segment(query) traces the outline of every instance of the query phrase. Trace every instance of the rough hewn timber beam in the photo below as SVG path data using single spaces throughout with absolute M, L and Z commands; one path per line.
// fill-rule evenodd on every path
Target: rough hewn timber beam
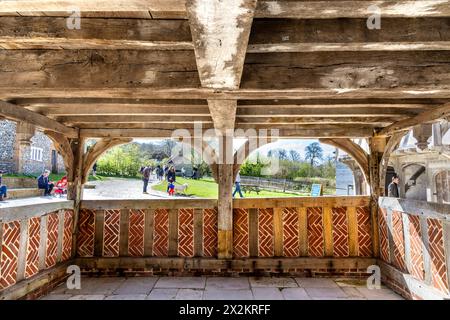
M 72 182 L 74 166 L 74 156 L 73 151 L 71 147 L 69 139 L 62 134 L 53 131 L 45 130 L 44 134 L 51 139 L 55 148 L 61 156 L 62 156 L 67 175 Z
M 178 89 L 142 88 L 104 88 L 99 87 L 86 89 L 72 87 L 62 88 L 5 87 L 0 88 L 0 99 L 33 98 L 103 98 L 116 99 L 120 98 L 135 99 L 201 99 L 234 100 L 297 99 L 378 99 L 422 99 L 450 99 L 450 87 L 432 88 L 417 87 L 389 89 L 369 89 L 363 88 L 357 89 L 353 88 L 341 89 L 315 89 L 307 88 L 285 89 L 249 89 L 227 90 L 217 90 L 206 88 L 182 88 Z
M 402 131 L 408 130 L 417 125 L 426 123 L 438 120 L 444 118 L 448 117 L 450 114 L 450 102 L 441 106 L 431 110 L 426 111 L 416 116 L 407 119 L 401 120 L 379 131 L 377 134 L 381 136 L 386 135 L 391 135 L 397 132 Z
M 30 123 L 40 128 L 45 130 L 54 131 L 62 134 L 70 138 L 74 138 L 78 137 L 78 133 L 77 129 L 71 128 L 64 125 L 54 120 L 47 117 L 34 112 L 28 110 L 20 106 L 15 105 L 0 100 L 0 115 L 8 119 Z
M 361 43 L 281 43 L 259 44 L 250 44 L 247 51 L 249 53 L 272 53 L 276 52 L 280 53 L 285 52 L 322 52 L 351 51 L 357 52 L 362 51 L 430 51 L 437 50 L 446 51 L 450 50 L 450 41 L 439 41 L 427 42 L 420 41 L 416 42 L 383 42 Z
M 391 1 L 387 0 L 369 1 L 291 1 L 259 0 L 255 18 L 279 18 L 312 19 L 353 18 L 366 18 L 373 13 L 367 8 L 371 5 L 377 5 L 385 18 L 398 17 L 414 18 L 419 17 L 445 17 L 450 16 L 449 0 L 411 0 Z M 185 0 L 101 0 L 97 1 L 79 0 L 67 0 L 57 1 L 47 0 L 33 1 L 28 0 L 24 1 L 3 1 L 0 10 L 0 14 L 29 15 L 67 15 L 68 8 L 77 7 L 83 12 L 96 13 L 108 12 L 129 13 L 150 12 L 152 18 L 164 18 L 168 19 L 179 18 L 186 18 Z

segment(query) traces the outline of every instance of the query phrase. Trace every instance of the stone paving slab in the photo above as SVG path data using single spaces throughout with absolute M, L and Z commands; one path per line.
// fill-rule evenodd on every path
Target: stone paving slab
M 206 283 L 206 289 L 216 290 L 223 289 L 229 290 L 232 289 L 237 290 L 241 290 L 250 289 L 249 279 L 246 277 L 235 278 L 223 277 L 208 277 Z
M 284 297 L 279 288 L 275 287 L 276 288 L 252 288 L 253 295 L 255 300 L 284 300 Z
M 222 290 L 212 289 L 208 289 L 204 291 L 203 299 L 206 300 L 254 300 L 253 295 L 251 290 L 249 289 L 243 289 L 239 290 L 233 289 Z
M 147 296 L 146 294 L 119 294 L 121 295 L 116 295 L 106 296 L 104 300 L 144 300 L 148 297 Z
M 179 289 L 174 288 L 170 289 L 162 289 L 156 288 L 151 291 L 151 293 L 147 296 L 147 300 L 175 300 L 177 294 Z
M 126 295 L 131 294 L 141 294 L 148 295 L 153 288 L 158 279 L 157 277 L 138 277 L 134 278 L 128 278 L 121 284 L 119 286 L 114 292 L 114 294 L 122 294 Z
M 258 278 L 253 277 L 249 279 L 251 287 L 254 288 L 260 288 L 269 287 L 267 288 L 276 287 L 289 287 L 294 288 L 298 287 L 298 285 L 296 281 L 292 278 L 267 277 L 264 277 Z
M 201 289 L 205 288 L 206 277 L 161 277 L 156 283 L 154 287 L 157 288 L 170 288 L 191 289 Z
M 82 290 L 68 290 L 64 283 L 42 298 L 44 300 L 144 300 L 273 300 L 383 300 L 398 300 L 404 298 L 385 287 L 378 289 L 370 290 L 362 284 L 366 283 L 359 280 L 345 279 L 313 278 L 271 277 L 242 277 L 236 278 L 228 277 L 138 277 L 134 278 L 100 277 L 82 277 Z
M 298 283 L 299 287 L 310 288 L 338 288 L 338 286 L 334 280 L 329 278 L 295 278 L 296 282 Z
M 281 292 L 285 300 L 311 300 L 311 297 L 309 296 L 304 288 L 283 288 Z

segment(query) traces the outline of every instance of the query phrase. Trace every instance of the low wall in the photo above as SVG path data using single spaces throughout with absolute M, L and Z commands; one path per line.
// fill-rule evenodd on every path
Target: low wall
M 365 275 L 367 266 L 374 263 L 372 237 L 372 229 L 368 197 L 297 197 L 299 198 L 234 199 L 233 220 L 233 259 L 226 262 L 217 259 L 217 200 L 199 199 L 82 201 L 81 206 L 77 247 L 78 261 L 88 270 L 112 269 L 114 264 L 121 269 L 146 269 L 151 273 L 172 270 L 183 273 L 199 271 L 217 273 L 235 272 L 242 273 L 260 271 L 279 273 L 298 273 L 356 276 Z
M 381 273 L 383 281 L 405 297 L 416 299 L 426 299 L 449 298 L 450 278 L 450 205 L 438 204 L 412 200 L 389 198 L 379 198 L 379 222 Z
M 65 268 L 62 272 L 59 267 L 72 258 L 72 239 L 74 231 L 73 201 L 60 201 L 50 203 L 16 207 L 9 207 L 0 209 L 0 299 L 13 299 L 20 298 L 51 283 L 55 284 L 65 275 Z
M 6 185 L 9 189 L 22 188 L 37 188 L 37 179 L 32 178 L 28 178 L 8 177 L 2 177 L 2 184 Z

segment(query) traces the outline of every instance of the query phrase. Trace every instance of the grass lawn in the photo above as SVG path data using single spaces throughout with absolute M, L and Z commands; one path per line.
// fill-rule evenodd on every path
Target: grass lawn
M 218 198 L 218 186 L 213 179 L 209 178 L 197 180 L 181 178 L 182 177 L 177 177 L 177 184 L 182 184 L 187 183 L 189 186 L 186 192 L 187 195 L 205 198 Z M 261 190 L 258 195 L 254 192 L 244 194 L 245 197 L 249 197 L 251 198 L 256 197 L 260 198 L 271 197 L 288 197 L 303 196 L 307 196 L 310 194 L 276 192 L 276 191 Z M 153 186 L 153 189 L 159 191 L 166 192 L 167 186 L 167 182 L 163 181 L 157 185 Z M 236 195 L 238 197 L 240 196 Z

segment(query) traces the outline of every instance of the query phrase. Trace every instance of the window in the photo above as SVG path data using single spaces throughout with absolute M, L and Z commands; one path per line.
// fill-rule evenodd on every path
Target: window
M 43 155 L 43 148 L 31 147 L 31 154 L 30 156 L 31 160 L 38 161 L 42 161 Z

